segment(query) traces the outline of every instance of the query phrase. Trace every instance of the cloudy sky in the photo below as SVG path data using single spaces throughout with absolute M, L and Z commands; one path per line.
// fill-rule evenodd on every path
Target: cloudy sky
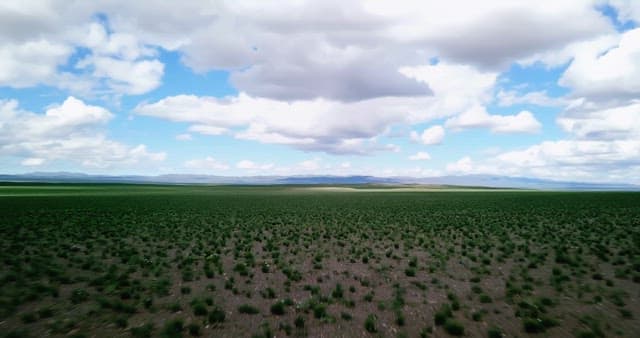
M 640 183 L 640 0 L 564 0 L 514 1 L 510 0 L 386 1 L 259 1 L 129 1 L 10 0 L 0 2 L 0 172 L 66 171 L 109 174 L 199 173 L 220 175 L 323 174 L 346 175 L 352 174 L 425 176 L 482 173 L 570 180 Z

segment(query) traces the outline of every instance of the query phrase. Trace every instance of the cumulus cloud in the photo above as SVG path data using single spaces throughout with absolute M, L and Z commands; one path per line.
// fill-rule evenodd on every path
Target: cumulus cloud
M 640 3 L 635 0 L 610 0 L 609 3 L 611 5 L 617 10 L 617 17 L 619 21 L 624 23 L 629 21 L 633 21 L 636 23 L 640 23 Z
M 162 74 L 162 66 L 148 52 L 150 46 L 180 53 L 183 62 L 196 71 L 227 70 L 232 72 L 231 79 L 238 89 L 251 95 L 287 100 L 323 98 L 347 102 L 385 96 L 429 95 L 429 84 L 417 82 L 396 72 L 401 67 L 421 65 L 431 57 L 474 65 L 486 69 L 501 69 L 513 61 L 613 31 L 609 20 L 596 9 L 592 1 L 546 1 L 532 3 L 495 0 L 481 3 L 465 0 L 427 3 L 407 0 L 393 3 L 358 1 L 304 1 L 271 3 L 262 1 L 192 1 L 169 3 L 163 1 L 139 2 L 115 0 L 86 2 L 49 1 L 37 3 L 13 2 L 0 9 L 0 39 L 23 47 L 39 39 L 62 48 L 43 60 L 43 72 L 51 72 L 70 58 L 70 51 L 78 47 L 88 48 L 92 55 L 85 60 L 95 68 L 88 71 L 90 83 L 102 78 L 110 90 L 123 94 L 138 94 L 153 89 Z M 110 30 L 101 31 L 94 21 L 97 12 L 107 18 Z M 10 69 L 28 69 L 29 59 L 15 56 L 10 59 L 21 64 Z M 34 82 L 7 76 L 6 82 L 21 80 L 23 86 Z M 9 50 L 21 50 L 15 46 Z
M 397 97 L 389 97 L 353 102 L 332 101 L 321 99 L 288 102 L 270 99 L 252 97 L 243 93 L 236 96 L 221 98 L 189 96 L 185 95 L 169 97 L 153 103 L 139 105 L 135 110 L 138 114 L 166 119 L 171 121 L 193 123 L 189 131 L 210 134 L 225 130 L 234 130 L 234 137 L 268 143 L 283 144 L 304 150 L 320 151 L 337 154 L 364 154 L 376 151 L 391 150 L 395 148 L 377 144 L 376 137 L 384 133 L 390 126 L 407 121 L 434 118 L 423 107 L 429 104 L 430 97 L 401 98 Z
M 562 129 L 579 139 L 590 140 L 617 140 L 640 139 L 640 102 L 634 102 L 627 105 L 592 111 L 586 111 L 578 109 L 574 109 L 566 111 L 559 116 L 557 122 Z
M 230 167 L 229 165 L 214 158 L 210 156 L 205 157 L 207 158 L 199 159 L 195 159 L 189 160 L 184 163 L 184 167 L 190 169 L 197 171 L 200 173 L 204 173 L 212 171 L 223 171 L 229 169 Z
M 21 165 L 29 167 L 32 166 L 39 166 L 45 163 L 47 161 L 43 158 L 28 158 L 21 161 Z
M 458 115 L 447 120 L 445 124 L 447 128 L 457 129 L 480 128 L 487 128 L 496 133 L 534 133 L 540 130 L 541 125 L 536 119 L 530 111 L 522 111 L 515 115 L 492 115 L 488 113 L 484 107 L 476 106 Z
M 457 128 L 486 127 L 495 132 L 535 132 L 540 126 L 531 113 L 525 112 L 512 116 L 490 115 L 483 110 L 481 116 L 472 115 L 474 108 L 481 109 L 492 100 L 492 94 L 498 73 L 481 71 L 474 67 L 466 65 L 454 65 L 442 62 L 436 64 L 402 68 L 398 73 L 421 83 L 428 83 L 433 90 L 433 95 L 408 97 L 398 96 L 389 96 L 357 101 L 346 101 L 321 99 L 286 101 L 252 96 L 246 93 L 220 98 L 185 95 L 167 97 L 156 102 L 140 104 L 135 110 L 138 114 L 166 119 L 172 121 L 190 123 L 189 131 L 210 135 L 228 133 L 237 138 L 267 143 L 288 145 L 301 150 L 324 152 L 334 154 L 369 154 L 379 151 L 398 151 L 397 146 L 378 144 L 377 138 L 387 132 L 395 125 L 410 125 L 453 116 L 447 125 Z M 441 142 L 445 134 L 443 126 L 433 126 L 419 134 L 415 131 L 411 135 L 414 140 L 427 144 L 437 144 Z
M 421 142 L 422 144 L 429 145 L 440 144 L 444 138 L 445 132 L 444 127 L 437 125 L 426 129 L 420 134 L 414 131 L 411 132 L 411 139 L 417 142 Z
M 470 4 L 466 1 L 449 1 L 445 11 L 450 15 L 444 15 L 437 19 L 430 15 L 427 8 L 417 11 L 415 17 L 419 20 L 435 20 L 441 29 L 440 33 L 428 30 L 423 39 L 434 44 L 438 51 L 452 60 L 479 65 L 486 68 L 497 68 L 506 66 L 515 59 L 524 57 L 539 51 L 558 48 L 572 41 L 586 38 L 593 35 L 611 30 L 608 20 L 594 9 L 591 1 L 543 1 L 534 3 L 501 1 L 496 1 L 487 6 L 487 2 Z M 582 17 L 577 20 L 566 20 L 574 14 Z M 441 4 L 434 4 L 432 10 L 439 11 Z M 422 26 L 422 31 L 426 31 L 430 25 Z M 461 12 L 458 6 L 464 6 L 465 10 Z
M 164 66 L 156 57 L 155 49 L 147 46 L 131 34 L 115 32 L 108 33 L 104 23 L 92 21 L 93 10 L 79 4 L 78 14 L 70 14 L 56 1 L 45 4 L 40 4 L 43 8 L 23 8 L 21 4 L 0 8 L 0 18 L 15 16 L 24 18 L 26 23 L 40 17 L 44 22 L 30 26 L 25 25 L 12 18 L 3 24 L 7 31 L 0 32 L 0 85 L 17 88 L 44 85 L 61 88 L 83 96 L 112 95 L 135 95 L 145 93 L 159 87 L 164 71 Z M 19 26 L 25 30 L 20 34 L 10 35 L 5 32 L 17 31 Z
M 224 134 L 227 130 L 228 129 L 209 125 L 201 124 L 197 124 L 189 127 L 188 131 L 207 135 L 212 135 L 212 136 Z
M 560 79 L 559 84 L 563 86 L 570 87 L 575 95 L 596 98 L 623 97 L 638 97 L 640 93 L 640 27 L 622 34 L 617 45 L 603 53 L 594 48 L 590 53 L 586 52 L 577 54 Z
M 274 167 L 274 164 L 271 163 L 261 164 L 248 160 L 242 160 L 237 163 L 236 164 L 236 168 L 240 169 L 251 170 L 268 170 Z
M 563 97 L 550 97 L 546 91 L 534 91 L 521 94 L 514 90 L 500 90 L 496 95 L 498 105 L 503 106 L 510 106 L 520 104 L 528 104 L 540 106 L 560 107 L 565 106 L 570 103 L 570 99 Z
M 492 93 L 497 77 L 498 73 L 490 71 L 482 71 L 473 66 L 457 64 L 453 64 L 445 62 L 438 62 L 437 64 L 433 64 L 410 67 L 402 67 L 398 71 L 406 76 L 428 84 L 434 93 L 434 99 L 429 109 L 442 111 L 446 112 L 445 115 L 449 115 L 463 111 L 474 105 L 484 104 L 490 101 L 492 97 Z
M 417 152 L 417 153 L 408 157 L 410 161 L 411 160 L 414 161 L 427 160 L 431 159 L 431 156 L 426 152 Z
M 446 169 L 446 171 L 451 173 L 466 174 L 471 173 L 474 167 L 473 166 L 473 162 L 470 157 L 466 156 L 452 163 L 447 164 Z
M 69 97 L 62 104 L 49 107 L 44 114 L 37 114 L 19 109 L 18 102 L 14 100 L 0 101 L 0 155 L 23 157 L 22 164 L 26 166 L 37 166 L 53 161 L 64 160 L 76 162 L 85 167 L 102 168 L 108 168 L 131 164 L 139 164 L 164 160 L 166 154 L 149 152 L 145 145 L 130 146 L 108 139 L 102 129 L 114 115 L 102 107 L 88 105 L 73 97 Z
M 0 86 L 8 86 L 16 88 L 21 88 L 38 85 L 47 82 L 57 76 L 57 68 L 66 62 L 67 58 L 72 54 L 73 49 L 66 45 L 49 41 L 42 39 L 21 43 L 0 43 Z
M 581 106 L 564 112 L 558 118 L 557 123 L 569 136 L 564 139 L 545 141 L 520 149 L 503 151 L 475 163 L 469 156 L 446 166 L 450 172 L 529 176 L 557 179 L 586 180 L 597 181 L 601 180 L 631 183 L 640 183 L 640 103 L 636 103 L 598 110 L 584 110 Z

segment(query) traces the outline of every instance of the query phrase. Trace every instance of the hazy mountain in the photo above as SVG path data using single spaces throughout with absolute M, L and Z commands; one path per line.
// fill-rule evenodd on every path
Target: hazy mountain
M 48 182 L 71 183 L 146 183 L 169 184 L 228 184 L 251 185 L 290 184 L 315 184 L 334 185 L 357 184 L 413 184 L 436 185 L 471 186 L 483 187 L 562 190 L 640 190 L 639 185 L 612 183 L 593 183 L 558 181 L 532 178 L 485 175 L 443 176 L 423 178 L 409 177 L 341 176 L 225 176 L 182 174 L 171 174 L 154 176 L 132 175 L 92 175 L 81 173 L 57 172 L 35 172 L 26 174 L 6 175 L 0 174 L 0 181 L 9 182 Z

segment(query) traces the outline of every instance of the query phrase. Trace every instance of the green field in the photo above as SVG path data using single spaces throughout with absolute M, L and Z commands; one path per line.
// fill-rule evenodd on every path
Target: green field
M 441 337 L 462 335 L 469 337 L 640 337 L 640 193 L 501 191 L 431 187 L 249 187 L 207 186 L 0 184 L 0 337 L 115 337 L 174 337 L 195 335 L 220 337 L 327 336 Z

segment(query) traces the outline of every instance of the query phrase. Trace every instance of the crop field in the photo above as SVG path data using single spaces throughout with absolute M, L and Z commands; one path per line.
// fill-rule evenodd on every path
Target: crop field
M 640 337 L 640 193 L 608 192 L 558 192 L 425 189 L 275 187 L 13 184 L 0 186 L 0 337 L 307 337 Z

